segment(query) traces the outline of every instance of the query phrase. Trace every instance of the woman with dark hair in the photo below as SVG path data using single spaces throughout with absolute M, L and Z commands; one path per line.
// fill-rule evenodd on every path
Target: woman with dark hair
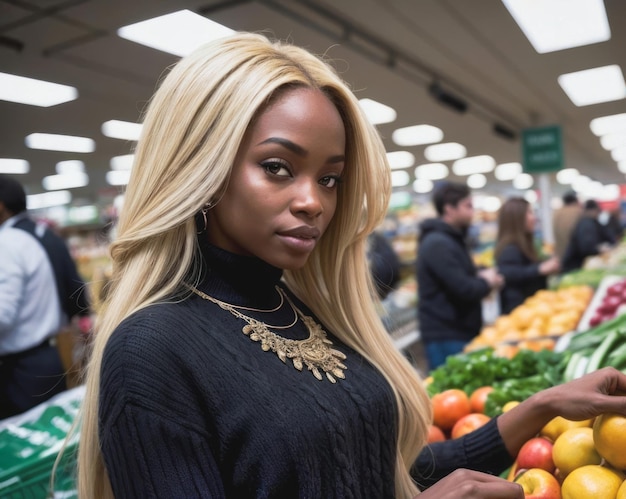
M 537 291 L 547 286 L 547 276 L 558 272 L 560 267 L 558 257 L 552 257 L 544 261 L 540 261 L 534 242 L 535 215 L 528 201 L 520 197 L 515 197 L 505 201 L 500 210 L 498 220 L 498 231 L 495 250 L 496 265 L 505 280 L 505 284 L 500 293 L 501 313 L 506 314 L 522 303 Z

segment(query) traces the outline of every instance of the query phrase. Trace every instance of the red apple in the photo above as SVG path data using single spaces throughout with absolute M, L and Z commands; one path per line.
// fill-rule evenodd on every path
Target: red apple
M 552 474 L 555 470 L 555 465 L 552 456 L 553 442 L 543 437 L 534 437 L 523 444 L 518 453 L 517 459 L 518 469 L 523 469 L 540 468 Z
M 490 417 L 481 413 L 471 413 L 459 419 L 454 425 L 451 431 L 451 438 L 454 439 L 458 438 L 477 429 L 490 421 Z
M 431 424 L 429 430 L 427 438 L 427 443 L 430 443 L 442 441 L 446 440 L 446 437 L 444 433 L 440 428 L 436 426 Z
M 559 483 L 555 476 L 545 470 L 537 468 L 531 468 L 517 475 L 514 481 L 523 487 L 525 499 L 561 499 L 561 488 Z

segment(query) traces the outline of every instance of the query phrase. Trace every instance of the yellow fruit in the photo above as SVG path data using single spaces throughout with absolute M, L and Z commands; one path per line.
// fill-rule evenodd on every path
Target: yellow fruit
M 590 419 L 581 421 L 574 421 L 566 419 L 558 415 L 545 425 L 540 432 L 540 435 L 548 438 L 554 441 L 567 429 L 581 427 L 592 427 L 594 419 Z
M 569 474 L 563 481 L 561 489 L 562 499 L 614 499 L 623 481 L 623 477 L 617 472 L 598 465 L 588 465 L 576 469 Z
M 553 450 L 553 459 L 556 466 L 563 475 L 567 475 L 575 469 L 585 465 L 600 464 L 602 460 L 594 446 L 593 435 L 593 428 L 585 427 L 580 428 L 572 428 L 565 431 L 558 437 L 554 443 Z
M 604 414 L 597 417 L 593 427 L 593 435 L 595 446 L 600 455 L 611 465 L 621 470 L 626 470 L 626 417 L 615 414 Z
M 626 481 L 624 481 L 620 487 L 617 493 L 616 499 L 626 499 Z
M 520 402 L 518 401 L 508 401 L 502 408 L 502 413 L 507 412 L 513 408 L 514 407 L 520 404 Z

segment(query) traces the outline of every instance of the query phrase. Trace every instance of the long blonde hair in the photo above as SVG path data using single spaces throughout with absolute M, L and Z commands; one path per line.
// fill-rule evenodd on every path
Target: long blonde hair
M 397 496 L 405 499 L 419 493 L 408 471 L 423 446 L 431 416 L 429 400 L 414 369 L 396 349 L 378 316 L 373 302 L 374 290 L 367 268 L 365 247 L 367 235 L 384 219 L 391 188 L 389 169 L 380 137 L 361 112 L 357 100 L 328 64 L 301 48 L 279 42 L 273 43 L 261 35 L 240 33 L 206 45 L 180 61 L 167 75 L 150 103 L 135 154 L 135 160 L 119 222 L 117 239 L 110 246 L 113 268 L 107 299 L 100 312 L 86 379 L 86 392 L 82 410 L 78 464 L 78 487 L 80 498 L 113 497 L 99 445 L 98 430 L 98 407 L 101 361 L 109 336 L 125 317 L 150 304 L 168 299 L 197 268 L 198 256 L 195 216 L 209 199 L 218 198 L 225 187 L 245 130 L 278 90 L 292 84 L 320 89 L 335 103 L 346 127 L 346 164 L 335 216 L 304 268 L 283 273 L 288 285 L 340 339 L 372 361 L 394 388 L 398 406 L 397 459 L 395 477 Z

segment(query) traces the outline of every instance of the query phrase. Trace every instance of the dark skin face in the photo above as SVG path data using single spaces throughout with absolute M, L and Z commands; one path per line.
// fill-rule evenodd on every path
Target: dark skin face
M 257 257 L 278 268 L 293 270 L 303 266 L 331 221 L 336 209 L 339 180 L 343 171 L 345 155 L 345 131 L 342 119 L 333 103 L 321 91 L 299 88 L 286 91 L 261 114 L 247 132 L 236 159 L 228 187 L 219 201 L 208 213 L 208 235 L 210 243 L 234 253 Z

